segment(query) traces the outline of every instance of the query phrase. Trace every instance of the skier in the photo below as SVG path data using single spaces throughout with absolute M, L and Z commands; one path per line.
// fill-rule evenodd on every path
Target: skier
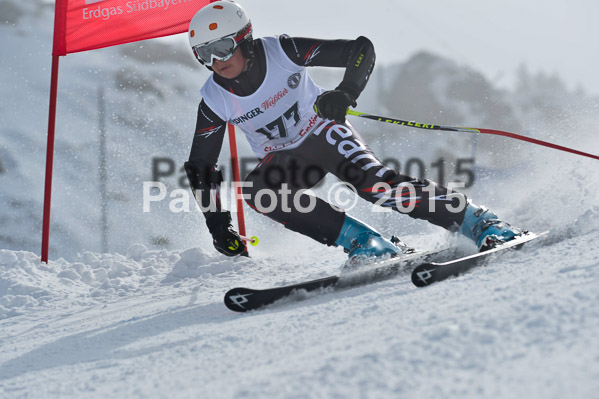
M 241 6 L 231 1 L 218 1 L 201 8 L 189 23 L 189 40 L 195 57 L 213 73 L 202 88 L 195 133 L 189 159 L 185 168 L 193 193 L 203 212 L 216 249 L 225 255 L 234 256 L 247 253 L 244 242 L 232 226 L 230 213 L 222 208 L 219 199 L 219 186 L 223 178 L 216 166 L 228 122 L 242 129 L 260 162 L 246 179 L 243 195 L 248 205 L 288 228 L 330 246 L 341 246 L 351 256 L 375 257 L 402 253 L 402 246 L 383 237 L 373 228 L 323 200 L 303 193 L 329 173 L 352 186 L 361 197 L 469 237 L 483 250 L 497 243 L 512 239 L 523 231 L 502 221 L 488 209 L 475 205 L 462 194 L 427 180 L 421 180 L 401 174 L 384 166 L 366 145 L 358 133 L 345 118 L 349 106 L 355 107 L 375 64 L 374 45 L 362 35 L 355 40 L 323 40 L 282 36 L 253 39 L 250 19 Z M 333 90 L 325 90 L 314 83 L 305 70 L 311 66 L 345 67 L 344 80 Z M 298 200 L 293 202 L 285 199 L 285 195 Z M 262 195 L 267 190 L 274 194 Z

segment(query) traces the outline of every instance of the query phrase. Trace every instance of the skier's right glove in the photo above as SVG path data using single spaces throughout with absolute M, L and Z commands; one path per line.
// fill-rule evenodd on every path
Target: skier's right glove
M 231 224 L 231 219 L 230 214 L 227 210 L 226 212 L 220 212 L 211 216 L 207 221 L 208 228 L 213 238 L 213 244 L 216 250 L 227 256 L 231 256 L 246 255 L 247 253 L 244 242 Z
M 320 117 L 324 119 L 334 120 L 337 123 L 344 124 L 346 116 L 349 106 L 355 107 L 357 104 L 355 98 L 347 91 L 341 89 L 337 89 L 324 92 L 318 96 L 315 102 L 315 106 Z

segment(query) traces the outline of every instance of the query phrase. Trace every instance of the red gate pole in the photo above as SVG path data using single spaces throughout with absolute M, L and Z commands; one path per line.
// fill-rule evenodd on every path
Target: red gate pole
M 58 79 L 59 59 L 59 55 L 52 55 L 51 83 L 50 92 L 49 117 L 47 140 L 46 169 L 43 214 L 42 241 L 41 256 L 41 262 L 48 263 L 49 233 L 50 229 L 50 219 L 51 199 L 52 183 L 53 161 L 54 150 L 55 128 L 56 113 L 57 93 Z
M 244 236 L 246 235 L 246 229 L 243 208 L 243 199 L 241 195 L 239 183 L 241 179 L 240 176 L 239 164 L 236 141 L 235 128 L 232 124 L 228 124 L 228 129 L 232 169 L 234 190 L 237 207 L 237 214 L 239 233 Z

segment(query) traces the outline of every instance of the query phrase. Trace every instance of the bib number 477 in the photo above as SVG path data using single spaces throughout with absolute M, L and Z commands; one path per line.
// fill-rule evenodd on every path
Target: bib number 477
M 298 102 L 296 102 L 282 115 L 280 117 L 266 125 L 267 126 L 257 129 L 256 131 L 267 136 L 269 140 L 277 138 L 281 138 L 288 137 L 288 132 L 287 127 L 289 123 L 293 123 L 293 126 L 296 126 L 300 121 L 300 117 L 298 109 Z

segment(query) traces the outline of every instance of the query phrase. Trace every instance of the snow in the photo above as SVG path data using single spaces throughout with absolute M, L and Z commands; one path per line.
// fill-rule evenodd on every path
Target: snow
M 38 259 L 48 88 L 51 12 L 33 1 L 13 5 L 22 11 L 12 23 L 0 26 L 4 48 L 12 55 L 0 57 L 3 76 L 0 86 L 0 115 L 0 398 L 156 398 L 454 398 L 596 398 L 599 387 L 599 253 L 596 242 L 599 231 L 599 178 L 596 161 L 526 144 L 506 144 L 505 139 L 480 140 L 477 147 L 470 137 L 413 131 L 355 121 L 377 153 L 404 161 L 416 155 L 428 165 L 442 153 L 452 170 L 456 159 L 476 155 L 476 183 L 466 193 L 514 224 L 536 231 L 551 230 L 549 235 L 467 274 L 420 290 L 412 286 L 407 275 L 331 293 L 302 295 L 247 314 L 232 313 L 223 305 L 223 293 L 236 286 L 259 288 L 288 284 L 337 274 L 346 256 L 338 249 L 321 246 L 250 212 L 246 217 L 252 234 L 260 237 L 260 245 L 250 248 L 252 258 L 226 258 L 214 251 L 200 214 L 171 212 L 167 203 L 152 204 L 152 213 L 142 213 L 142 182 L 151 179 L 151 156 L 169 156 L 180 168 L 188 153 L 200 86 L 206 75 L 177 50 L 155 47 L 169 56 L 159 61 L 143 61 L 150 43 L 69 56 L 62 60 L 50 261 L 47 265 Z M 366 113 L 384 109 L 399 117 L 460 123 L 510 130 L 598 154 L 596 99 L 564 91 L 555 79 L 528 76 L 517 92 L 498 91 L 475 75 L 478 90 L 455 91 L 474 74 L 447 60 L 421 54 L 402 66 L 378 69 L 362 99 Z M 399 234 L 406 243 L 425 250 L 448 244 L 472 251 L 471 244 L 438 228 L 394 214 L 372 213 L 370 205 L 361 203 L 352 211 L 387 234 Z M 98 220 L 96 105 L 98 86 L 106 86 L 108 120 L 110 252 L 100 253 Z M 403 67 L 423 73 L 414 77 L 430 81 L 432 89 L 418 90 L 418 98 L 436 107 L 414 109 L 415 114 L 403 114 L 384 99 L 393 94 L 406 105 L 414 91 L 393 91 L 393 82 L 407 72 Z M 163 180 L 170 191 L 179 186 L 180 172 Z M 315 71 L 321 81 L 338 81 L 338 73 Z M 456 177 L 454 171 L 447 170 L 446 182 Z M 242 155 L 249 148 L 239 139 Z M 326 195 L 326 186 L 314 191 Z
M 595 246 L 599 214 L 594 212 L 595 230 L 570 238 L 552 235 L 519 251 L 502 255 L 490 264 L 458 278 L 423 289 L 414 288 L 405 276 L 333 293 L 309 296 L 303 300 L 276 304 L 261 311 L 239 314 L 228 311 L 221 302 L 224 291 L 236 285 L 267 286 L 326 274 L 320 264 L 307 264 L 303 258 L 293 257 L 280 266 L 278 258 L 226 259 L 194 249 L 179 253 L 133 249 L 134 257 L 85 253 L 77 262 L 56 261 L 44 267 L 33 253 L 0 250 L 2 299 L 0 374 L 3 397 L 287 397 L 384 397 L 593 398 L 599 385 L 599 314 L 598 303 L 599 255 Z M 330 274 L 337 259 L 324 250 L 319 258 Z

